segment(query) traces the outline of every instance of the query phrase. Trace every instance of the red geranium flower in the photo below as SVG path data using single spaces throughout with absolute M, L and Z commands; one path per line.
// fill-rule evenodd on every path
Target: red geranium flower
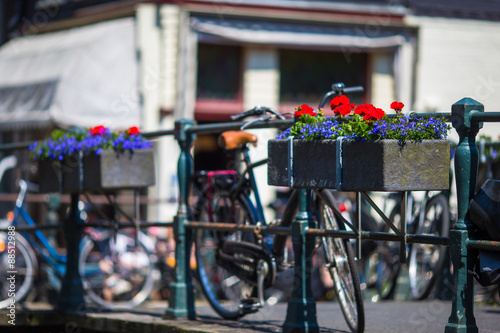
M 404 106 L 405 105 L 401 102 L 395 101 L 391 103 L 390 108 L 395 110 L 397 114 L 398 113 L 401 112 Z
M 365 120 L 377 120 L 382 119 L 385 115 L 386 114 L 385 111 L 380 108 L 373 108 L 369 114 L 364 114 L 366 115 L 362 118 Z
M 381 109 L 380 108 L 376 108 L 371 104 L 362 104 L 357 107 L 354 111 L 355 113 L 360 115 L 363 116 L 364 121 L 365 120 L 375 120 L 380 119 L 385 116 L 385 112 Z
M 133 126 L 128 129 L 127 128 L 127 133 L 130 135 L 134 135 L 139 134 L 141 133 L 140 129 L 136 126 Z
M 330 103 L 330 106 L 333 111 L 336 107 L 343 105 L 347 105 L 351 102 L 350 101 L 348 97 L 344 95 L 339 95 L 341 96 L 334 97 Z
M 302 105 L 296 108 L 295 116 L 298 117 L 302 116 L 300 115 L 308 114 L 312 116 L 316 116 L 316 114 L 314 111 L 314 109 L 309 106 L 305 104 Z
M 334 113 L 338 115 L 345 116 L 350 115 L 355 107 L 355 104 L 353 103 L 349 103 L 351 104 L 347 104 L 338 106 L 334 109 Z
M 375 107 L 371 104 L 362 104 L 358 106 L 357 106 L 354 111 L 356 114 L 363 115 L 370 111 L 369 110 Z
M 106 129 L 107 128 L 102 125 L 98 125 L 90 129 L 90 132 L 93 136 L 98 135 L 103 135 L 105 133 Z

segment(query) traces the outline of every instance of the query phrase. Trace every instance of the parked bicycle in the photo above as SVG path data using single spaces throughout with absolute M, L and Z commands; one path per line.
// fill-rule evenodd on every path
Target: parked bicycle
M 132 234 L 122 231 L 114 231 L 91 228 L 84 228 L 85 235 L 80 244 L 80 254 L 79 265 L 85 293 L 87 299 L 105 308 L 128 308 L 136 306 L 145 300 L 153 288 L 155 280 L 154 256 L 153 252 L 154 246 L 149 238 L 141 232 L 135 238 Z M 8 229 L 7 233 L 0 230 L 0 308 L 5 308 L 9 303 L 12 295 L 8 294 L 7 277 L 8 271 L 15 271 L 16 278 L 15 291 L 16 302 L 20 302 L 27 297 L 39 275 L 39 261 L 43 262 L 53 274 L 50 280 L 54 289 L 59 289 L 60 283 L 65 273 L 67 259 L 65 254 L 60 254 L 40 230 L 35 228 L 33 233 L 21 229 L 21 226 L 36 227 L 35 223 L 24 207 L 24 202 L 28 189 L 36 190 L 35 186 L 23 180 L 19 180 L 20 189 L 14 210 L 8 214 L 8 220 L 3 222 L 0 229 Z M 10 269 L 13 262 L 16 269 Z
M 263 236 L 254 233 L 230 230 L 220 231 L 197 229 L 194 236 L 197 265 L 197 273 L 203 292 L 213 309 L 221 316 L 228 319 L 237 319 L 249 313 L 255 312 L 267 304 L 265 290 L 275 287 L 278 274 L 283 275 L 294 266 L 293 257 L 287 235 Z M 220 222 L 236 225 L 267 225 L 253 171 L 257 167 L 265 164 L 266 160 L 252 162 L 247 149 L 249 144 L 257 144 L 257 138 L 248 132 L 240 131 L 222 132 L 220 142 L 225 149 L 238 151 L 242 155 L 243 171 L 236 169 L 206 172 L 197 174 L 194 180 L 197 201 L 194 206 L 193 220 L 213 223 Z M 339 238 L 321 237 L 316 240 L 313 261 L 320 262 L 321 267 L 329 272 L 333 281 L 339 303 L 348 325 L 353 332 L 364 332 L 364 310 L 357 267 L 349 240 Z M 314 190 L 311 195 L 314 219 L 320 228 L 327 230 L 345 230 L 346 226 L 332 192 L 328 190 Z M 269 120 L 273 117 L 284 119 L 277 111 L 264 107 L 257 107 L 232 117 L 233 120 L 240 120 L 246 117 L 257 116 L 250 123 Z M 298 190 L 293 190 L 281 220 L 270 223 L 283 227 L 290 227 L 298 212 Z M 320 107 L 325 103 L 328 97 L 361 90 L 361 87 L 346 88 L 337 86 L 323 98 Z M 292 273 L 288 287 L 291 291 L 294 282 Z
M 401 195 L 391 194 L 391 198 L 395 201 L 395 205 L 388 219 L 400 230 L 402 223 L 406 223 L 406 229 L 408 233 L 413 234 L 448 237 L 451 219 L 448 192 L 434 192 L 426 191 L 421 193 L 422 198 L 418 199 L 413 192 L 408 192 L 407 199 L 407 221 L 401 221 Z M 433 244 L 412 243 L 408 248 L 408 267 L 410 295 L 413 299 L 420 300 L 427 298 L 436 284 L 446 262 L 447 247 Z M 376 286 L 381 299 L 390 299 L 394 297 L 398 278 L 402 267 L 400 253 L 401 249 L 399 242 L 392 242 L 381 242 L 372 257 L 373 263 L 377 273 Z M 392 231 L 387 224 L 384 224 L 381 231 L 391 233 Z

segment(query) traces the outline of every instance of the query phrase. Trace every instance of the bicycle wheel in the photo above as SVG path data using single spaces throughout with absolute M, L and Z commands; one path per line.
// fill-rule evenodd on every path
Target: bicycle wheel
M 348 239 L 324 237 L 322 239 L 325 257 L 327 261 L 325 266 L 329 271 L 334 282 L 334 285 L 338 300 L 347 323 L 352 332 L 364 332 L 364 308 L 357 266 L 355 261 L 352 247 Z M 321 195 L 322 199 L 318 200 L 317 205 L 318 212 L 317 217 L 321 227 L 326 230 L 345 230 L 345 226 L 334 213 L 337 204 L 333 195 L 329 190 L 322 190 Z
M 446 247 L 432 244 L 421 244 L 415 243 L 411 245 L 409 264 L 409 280 L 411 295 L 414 299 L 422 300 L 428 297 L 437 281 L 439 274 L 442 270 L 445 261 Z M 440 194 L 433 197 L 427 202 L 425 210 L 425 216 L 422 225 L 419 225 L 417 233 L 420 235 L 427 235 L 447 237 L 449 232 L 450 224 L 450 217 L 448 200 L 444 195 Z
M 14 239 L 9 240 L 9 234 L 5 232 L 0 232 L 0 309 L 5 308 L 11 304 L 11 298 L 14 297 L 16 303 L 21 301 L 27 296 L 33 285 L 38 266 L 36 256 L 30 245 L 24 237 L 18 233 L 15 234 Z M 13 276 L 15 278 L 14 287 L 12 287 L 10 278 Z
M 113 309 L 120 308 L 132 308 L 146 300 L 154 286 L 156 272 L 154 255 L 145 235 L 141 232 L 137 243 L 135 237 L 124 232 L 120 231 L 114 236 L 114 232 L 108 231 L 101 232 L 97 230 L 84 238 L 81 245 L 80 270 L 86 295 L 95 303 L 105 308 Z
M 398 278 L 401 270 L 400 255 L 400 243 L 388 241 L 386 242 L 379 242 L 377 264 L 377 277 L 376 286 L 380 299 L 384 300 L 393 299 L 395 292 Z M 399 230 L 401 226 L 401 209 L 399 205 L 396 205 L 389 216 L 389 219 Z M 382 232 L 389 233 L 394 233 L 388 225 L 384 223 L 382 228 Z
M 233 263 L 243 270 L 247 269 L 251 271 L 256 269 L 256 263 L 244 255 L 234 255 L 227 260 L 222 250 L 225 241 L 255 243 L 255 235 L 238 231 L 218 231 L 198 229 L 195 233 L 194 241 L 198 276 L 204 295 L 214 310 L 222 317 L 228 319 L 237 319 L 246 313 L 241 309 L 246 300 L 250 300 L 254 295 L 254 286 L 229 271 L 225 263 L 231 258 Z M 242 194 L 232 199 L 228 191 L 216 187 L 208 200 L 206 195 L 202 195 L 197 203 L 194 216 L 197 221 L 231 223 L 237 225 L 255 225 L 255 220 L 250 200 L 246 195 Z

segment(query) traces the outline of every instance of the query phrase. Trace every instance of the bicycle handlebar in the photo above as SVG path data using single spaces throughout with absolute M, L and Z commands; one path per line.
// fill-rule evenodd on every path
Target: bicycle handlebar
M 345 88 L 345 85 L 342 83 L 335 83 L 333 84 L 332 85 L 332 91 L 327 92 L 323 97 L 318 107 L 318 109 L 320 109 L 324 107 L 324 105 L 329 97 L 333 95 L 342 95 L 348 93 L 363 92 L 364 88 L 361 86 L 357 86 Z
M 285 120 L 285 117 L 275 110 L 268 107 L 262 106 L 255 106 L 255 107 L 251 109 L 232 116 L 230 117 L 232 121 L 237 121 L 245 118 L 251 116 L 263 116 L 267 114 L 265 113 L 269 113 L 276 116 L 276 117 L 280 119 Z M 270 119 L 271 117 L 267 118 Z
M 274 116 L 282 120 L 286 119 L 283 115 L 271 108 L 263 106 L 256 106 L 249 110 L 230 116 L 231 121 L 238 121 L 251 116 L 260 116 L 257 118 L 253 119 L 242 126 L 241 129 L 242 130 L 257 122 L 262 121 L 268 121 Z M 364 88 L 361 86 L 347 87 L 347 89 L 343 83 L 335 83 L 331 85 L 332 90 L 326 93 L 323 97 L 319 105 L 318 109 L 322 109 L 325 103 L 326 103 L 327 99 L 333 95 L 342 95 L 348 93 L 363 92 Z M 266 114 L 270 113 L 271 115 Z

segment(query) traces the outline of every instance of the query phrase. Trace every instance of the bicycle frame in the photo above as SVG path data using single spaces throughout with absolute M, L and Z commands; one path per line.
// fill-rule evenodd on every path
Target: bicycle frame
M 39 229 L 34 230 L 35 238 L 29 232 L 25 231 L 19 232 L 30 244 L 38 255 L 42 257 L 51 267 L 59 278 L 62 278 L 65 273 L 67 260 L 67 255 L 59 254 L 46 237 Z M 12 223 L 13 226 L 20 226 L 19 220 L 22 218 L 27 226 L 32 227 L 36 227 L 35 223 L 23 206 L 27 190 L 27 185 L 25 181 L 20 181 L 19 186 L 20 186 L 20 190 L 13 213 L 14 217 Z
M 266 224 L 266 222 L 263 207 L 260 198 L 255 177 L 253 170 L 254 168 L 267 163 L 267 159 L 265 159 L 252 163 L 249 155 L 249 151 L 246 145 L 243 149 L 243 155 L 246 168 L 242 173 L 242 177 L 238 183 L 236 184 L 235 188 L 239 190 L 243 184 L 245 180 L 245 175 L 248 174 L 248 178 L 253 194 L 254 192 L 255 206 L 257 215 L 256 215 L 261 223 Z
M 199 176 L 206 177 L 206 181 L 207 191 L 209 198 L 206 198 L 210 201 L 210 196 L 213 191 L 213 186 L 214 180 L 218 177 L 222 178 L 233 177 L 238 180 L 231 185 L 230 191 L 233 195 L 241 192 L 243 187 L 247 186 L 247 182 L 249 184 L 251 191 L 254 195 L 255 207 L 251 207 L 253 211 L 252 212 L 258 219 L 259 223 L 266 224 L 263 206 L 260 197 L 253 169 L 256 167 L 263 165 L 267 163 L 267 159 L 265 159 L 252 163 L 249 154 L 248 148 L 246 146 L 240 149 L 243 155 L 243 161 L 245 165 L 245 169 L 240 173 L 235 170 L 225 170 L 209 171 L 198 174 Z M 208 210 L 212 209 L 209 205 Z M 208 215 L 211 215 L 210 210 Z

